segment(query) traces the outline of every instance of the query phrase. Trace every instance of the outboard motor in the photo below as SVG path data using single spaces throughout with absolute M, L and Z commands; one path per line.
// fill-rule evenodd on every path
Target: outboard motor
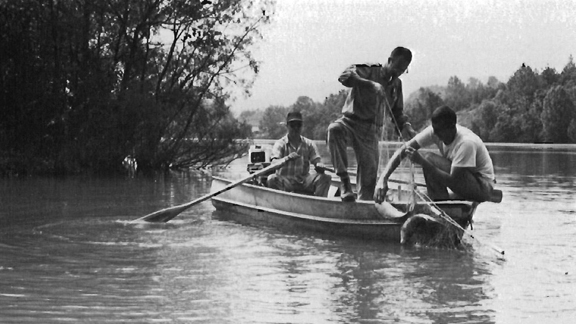
M 271 148 L 263 145 L 251 145 L 249 149 L 247 171 L 252 174 L 267 167 L 271 164 L 270 161 L 270 152 Z M 252 183 L 265 186 L 267 177 L 271 172 L 266 174 L 260 175 L 257 179 L 256 177 Z

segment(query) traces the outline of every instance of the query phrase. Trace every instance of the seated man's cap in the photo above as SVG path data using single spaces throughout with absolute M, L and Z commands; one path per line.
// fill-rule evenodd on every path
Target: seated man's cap
M 288 123 L 292 121 L 298 121 L 302 122 L 302 114 L 298 111 L 291 111 L 293 112 L 289 112 L 287 116 L 287 121 Z

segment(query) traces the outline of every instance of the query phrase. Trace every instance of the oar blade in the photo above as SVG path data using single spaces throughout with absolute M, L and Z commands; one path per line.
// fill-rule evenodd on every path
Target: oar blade
M 139 222 L 141 221 L 157 223 L 162 222 L 167 222 L 172 219 L 189 207 L 186 205 L 173 206 L 175 207 L 166 208 L 144 216 L 137 219 L 132 222 Z
M 275 170 L 281 167 L 291 160 L 287 157 L 276 164 L 271 165 L 259 171 L 233 183 L 218 191 L 209 194 L 188 203 L 168 208 L 163 209 L 139 218 L 131 222 L 138 222 L 142 221 L 151 222 L 167 222 L 172 219 L 185 210 L 196 204 L 211 198 L 223 192 L 238 186 L 254 177 L 262 175 Z

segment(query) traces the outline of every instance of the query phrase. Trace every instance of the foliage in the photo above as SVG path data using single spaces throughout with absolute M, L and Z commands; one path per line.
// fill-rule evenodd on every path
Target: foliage
M 576 118 L 574 118 L 570 123 L 570 124 L 567 131 L 569 137 L 572 143 L 576 143 Z
M 467 85 L 463 85 L 456 76 L 449 79 L 444 95 L 440 95 L 445 104 L 455 108 L 458 112 L 459 122 L 475 131 L 484 141 L 499 142 L 521 142 L 526 143 L 549 142 L 565 143 L 574 141 L 573 135 L 576 113 L 576 67 L 571 58 L 560 75 L 553 68 L 546 68 L 541 73 L 524 64 L 514 73 L 507 83 L 501 83 L 494 77 L 490 77 L 486 85 L 472 77 Z M 405 104 L 407 113 L 411 116 L 412 125 L 425 125 L 424 119 L 429 119 L 430 111 L 443 103 L 437 100 L 435 104 L 426 104 L 426 99 L 429 94 L 429 89 L 423 88 Z
M 409 115 L 411 124 L 415 130 L 420 130 L 429 124 L 430 117 L 434 109 L 444 104 L 444 102 L 440 95 L 427 88 L 420 88 L 417 92 L 417 96 L 410 101 L 405 103 L 405 111 L 407 115 Z
M 286 132 L 285 124 L 286 116 L 288 112 L 288 108 L 280 106 L 270 106 L 265 110 L 262 118 L 260 122 L 260 129 L 262 138 L 273 139 L 277 139 L 283 136 Z
M 456 112 L 467 108 L 471 102 L 471 98 L 470 93 L 463 82 L 456 76 L 452 76 L 449 80 L 446 88 L 444 100 L 445 104 L 451 107 Z
M 569 61 L 562 71 L 559 77 L 559 83 L 567 88 L 574 88 L 576 85 L 576 65 L 573 60 L 573 56 L 571 55 L 570 54 Z
M 480 136 L 480 137 L 485 139 L 489 139 L 492 131 L 498 120 L 499 112 L 497 104 L 494 101 L 486 99 L 473 111 L 472 116 L 472 120 L 470 129 Z
M 318 111 L 314 113 L 307 123 L 313 127 L 312 137 L 311 138 L 319 140 L 327 140 L 327 131 L 329 124 L 340 117 L 342 108 L 346 100 L 349 91 L 343 89 L 336 94 L 332 94 L 325 98 L 324 104 L 319 105 Z
M 568 129 L 574 119 L 575 113 L 575 106 L 565 90 L 562 86 L 558 85 L 549 90 L 546 95 L 543 102 L 543 107 L 541 115 L 543 126 L 545 140 L 551 142 L 565 143 L 570 142 L 570 138 L 568 134 Z
M 273 0 L 250 1 L 246 0 L 200 1 L 137 0 L 83 1 L 24 0 L 0 2 L 0 42 L 11 45 L 0 47 L 0 104 L 3 117 L 0 121 L 0 151 L 5 156 L 34 157 L 45 170 L 72 172 L 85 170 L 108 171 L 119 168 L 123 157 L 130 154 L 137 158 L 139 166 L 153 169 L 207 164 L 244 149 L 244 143 L 231 140 L 251 136 L 249 128 L 232 117 L 225 103 L 237 87 L 247 91 L 258 71 L 258 64 L 249 49 L 261 36 L 258 29 L 268 22 Z
M 259 124 L 260 131 L 259 138 L 277 139 L 285 135 L 287 131 L 285 125 L 287 113 L 292 110 L 297 110 L 301 112 L 303 116 L 303 123 L 302 135 L 308 138 L 316 140 L 326 140 L 326 133 L 329 123 L 337 119 L 341 114 L 341 110 L 346 98 L 348 91 L 342 90 L 337 94 L 333 94 L 327 97 L 323 104 L 314 102 L 311 98 L 304 96 L 299 97 L 295 103 L 289 107 L 277 106 L 270 106 L 265 109 Z M 243 116 L 248 116 L 256 112 L 243 112 Z
M 512 76 L 507 83 L 507 90 L 509 91 L 517 97 L 525 97 L 531 99 L 537 90 L 541 88 L 541 79 L 538 74 L 529 67 L 523 64 Z

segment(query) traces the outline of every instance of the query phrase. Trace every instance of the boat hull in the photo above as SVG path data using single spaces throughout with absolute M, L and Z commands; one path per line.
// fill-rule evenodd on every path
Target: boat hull
M 342 203 L 339 197 L 327 198 L 285 192 L 246 183 L 212 197 L 212 203 L 219 212 L 218 217 L 227 220 L 235 221 L 243 224 L 272 226 L 285 229 L 311 231 L 328 235 L 352 237 L 390 242 L 400 242 L 402 226 L 408 217 L 386 218 L 378 212 L 373 201 L 358 201 L 354 203 Z M 465 202 L 439 202 L 438 205 L 454 218 L 458 222 L 466 226 L 475 211 L 476 203 Z M 215 192 L 229 185 L 232 181 L 220 178 L 213 177 L 211 192 Z M 397 201 L 392 203 L 394 207 L 402 211 L 406 211 L 408 202 Z M 429 208 L 427 204 L 421 202 L 416 204 L 415 209 L 416 214 Z
M 371 240 L 389 241 L 400 242 L 400 228 L 404 222 L 397 222 L 369 220 L 360 221 L 356 220 L 335 219 L 331 219 L 276 210 L 263 207 L 255 208 L 236 202 L 219 199 L 213 199 L 213 203 L 217 210 L 226 212 L 218 214 L 221 219 L 234 221 L 242 224 L 253 225 L 261 225 L 274 227 L 284 229 L 288 231 L 306 231 L 319 233 L 325 235 L 343 237 L 353 237 Z

